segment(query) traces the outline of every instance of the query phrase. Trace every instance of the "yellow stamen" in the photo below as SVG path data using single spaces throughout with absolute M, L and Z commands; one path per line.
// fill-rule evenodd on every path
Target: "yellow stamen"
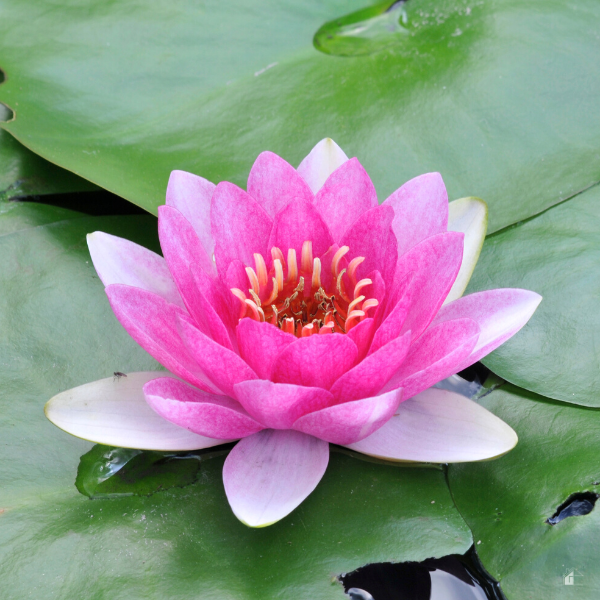
M 260 286 L 257 274 L 250 266 L 245 268 L 252 290 L 258 295 L 260 292 Z
M 296 252 L 294 248 L 288 250 L 288 270 L 287 283 L 291 282 L 296 283 L 298 276 L 298 271 L 296 255 Z
M 305 241 L 302 246 L 301 257 L 301 268 L 303 272 L 310 272 L 311 268 L 313 264 L 312 241 Z
M 349 252 L 349 246 L 343 246 L 336 251 L 332 260 L 332 266 L 331 264 L 332 272 L 334 278 L 338 278 L 338 271 L 339 263 L 343 256 Z
M 313 264 L 312 283 L 312 289 L 316 289 L 319 290 L 321 287 L 321 262 L 319 258 L 314 258 Z

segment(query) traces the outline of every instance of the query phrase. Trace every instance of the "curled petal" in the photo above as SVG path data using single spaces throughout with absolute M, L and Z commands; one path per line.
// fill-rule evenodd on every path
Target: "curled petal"
M 382 459 L 415 462 L 447 463 L 481 461 L 501 456 L 512 449 L 518 441 L 516 433 L 503 421 L 476 403 L 458 394 L 444 390 L 431 388 L 401 404 L 396 413 L 386 424 L 370 436 L 347 447 L 359 452 Z
M 267 429 L 241 440 L 228 455 L 223 468 L 223 480 L 226 494 L 233 512 L 241 522 L 251 527 L 262 527 L 275 523 L 290 513 L 313 491 L 321 479 L 327 467 L 329 456 L 329 448 L 327 442 L 293 430 L 279 430 Z
M 303 160 L 299 166 L 297 171 L 307 183 L 315 196 L 325 182 L 334 171 L 348 160 L 348 158 L 338 145 L 330 138 L 325 138 L 319 142 Z
M 193 388 L 178 380 L 170 378 L 159 378 L 151 381 L 144 385 L 143 390 L 146 400 L 152 409 L 163 418 L 179 426 L 201 435 L 222 440 L 233 440 L 246 437 L 263 429 L 262 425 L 250 417 L 238 402 L 229 397 L 211 394 Z
M 97 443 L 118 447 L 165 451 L 182 451 L 200 449 L 222 444 L 223 440 L 204 437 L 172 423 L 164 419 L 151 409 L 144 397 L 143 386 L 153 379 L 165 378 L 166 372 L 129 372 L 126 377 L 111 377 L 83 385 L 61 393 L 54 397 L 46 404 L 45 411 L 47 418 L 61 429 L 75 436 Z
M 402 400 L 402 389 L 397 389 L 382 395 L 335 405 L 321 410 L 304 415 L 293 424 L 293 428 L 332 443 L 347 445 L 358 441 L 370 435 L 385 424 L 393 415 Z

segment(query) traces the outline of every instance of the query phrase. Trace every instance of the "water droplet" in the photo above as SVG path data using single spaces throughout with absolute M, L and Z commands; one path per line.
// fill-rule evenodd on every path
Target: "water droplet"
M 356 56 L 370 54 L 384 49 L 395 43 L 401 38 L 409 34 L 407 14 L 405 8 L 405 0 L 394 2 L 389 1 L 357 11 L 345 16 L 326 23 L 318 30 L 314 37 L 313 42 L 316 48 L 324 53 L 342 56 Z

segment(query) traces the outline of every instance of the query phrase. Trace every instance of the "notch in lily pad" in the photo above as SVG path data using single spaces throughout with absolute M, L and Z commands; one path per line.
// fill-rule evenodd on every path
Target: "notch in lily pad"
M 316 33 L 312 41 L 316 49 L 327 54 L 342 56 L 355 56 L 371 54 L 389 47 L 401 38 L 409 34 L 407 14 L 405 8 L 406 0 L 391 2 L 389 0 L 325 23 Z
M 595 504 L 600 495 L 592 492 L 582 492 L 571 495 L 563 504 L 558 507 L 556 511 L 546 522 L 551 525 L 555 525 L 568 517 L 581 516 L 587 515 L 594 510 Z

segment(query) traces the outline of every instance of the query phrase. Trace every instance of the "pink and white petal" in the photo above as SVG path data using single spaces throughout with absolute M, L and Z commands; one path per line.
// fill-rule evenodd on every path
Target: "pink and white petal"
M 269 380 L 272 368 L 277 358 L 287 346 L 297 341 L 296 337 L 283 331 L 269 323 L 255 321 L 249 318 L 245 318 L 240 321 L 236 331 L 238 344 L 241 356 L 260 378 Z
M 316 195 L 314 202 L 315 206 L 329 227 L 334 241 L 339 241 L 342 236 L 361 215 L 374 207 L 378 206 L 377 195 L 373 183 L 365 170 L 356 157 L 346 162 L 332 173 Z
M 397 389 L 382 395 L 344 403 L 307 414 L 299 419 L 294 423 L 293 428 L 332 443 L 343 445 L 351 444 L 369 436 L 386 423 L 393 416 L 402 400 L 402 389 Z
M 122 284 L 136 287 L 147 290 L 162 297 L 168 302 L 175 304 L 183 308 L 184 305 L 164 258 L 157 254 L 131 241 L 98 231 L 87 235 L 88 246 L 93 263 L 98 275 L 105 287 L 114 284 Z
M 249 414 L 266 427 L 277 429 L 289 429 L 295 421 L 306 413 L 321 409 L 334 404 L 335 400 L 331 393 L 321 388 L 307 387 L 288 384 L 275 383 L 264 380 L 255 380 L 238 383 L 233 387 L 236 397 Z
M 360 280 L 373 270 L 378 270 L 386 283 L 391 282 L 398 257 L 397 241 L 392 228 L 392 222 L 394 218 L 394 211 L 390 206 L 380 205 L 361 215 L 343 235 L 339 245 L 349 247 L 352 258 L 360 256 L 365 258 L 364 262 L 357 268 L 357 276 Z
M 383 204 L 393 208 L 395 215 L 393 226 L 394 232 L 398 241 L 398 252 L 400 256 L 427 238 L 447 231 L 448 215 L 448 198 L 445 186 L 440 173 L 429 173 L 414 178 L 406 183 L 390 195 Z
M 272 218 L 291 202 L 301 199 L 312 204 L 313 194 L 308 185 L 292 166 L 276 154 L 266 151 L 259 155 L 253 165 L 248 178 L 247 191 L 262 207 Z
M 239 260 L 245 265 L 254 265 L 253 254 L 260 253 L 268 263 L 271 257 L 267 255 L 269 237 L 272 226 L 272 220 L 260 205 L 248 194 L 237 186 L 228 182 L 222 182 L 217 185 L 211 201 L 211 230 L 215 243 L 215 257 L 217 268 L 222 277 L 226 274 L 230 263 L 235 260 Z
M 235 383 L 249 379 L 257 379 L 256 374 L 238 354 L 222 346 L 204 334 L 185 316 L 179 316 L 179 328 L 183 341 L 201 369 L 219 390 L 227 396 L 234 397 L 233 387 Z
M 191 311 L 189 296 L 194 293 L 195 285 L 190 270 L 190 265 L 196 265 L 211 276 L 216 275 L 215 265 L 200 242 L 191 224 L 177 209 L 167 206 L 160 206 L 158 210 L 159 217 L 158 224 L 159 237 L 163 254 L 187 308 Z
M 375 320 L 372 318 L 366 318 L 355 326 L 346 334 L 356 345 L 358 350 L 357 361 L 362 361 L 367 354 L 373 338 L 373 333 L 375 330 Z
M 269 241 L 269 247 L 279 247 L 287 256 L 287 249 L 295 248 L 298 261 L 300 260 L 303 242 L 308 240 L 312 241 L 312 251 L 314 257 L 318 257 L 326 253 L 333 243 L 330 230 L 313 204 L 304 200 L 299 200 L 290 204 L 284 209 L 278 213 L 274 220 L 274 224 Z
M 470 319 L 457 319 L 430 327 L 412 346 L 404 362 L 385 387 L 385 391 L 399 387 L 404 388 L 404 399 L 409 398 L 460 370 L 460 366 L 469 355 L 476 344 L 479 336 L 479 328 L 476 322 Z
M 225 443 L 222 439 L 207 438 L 180 427 L 164 419 L 151 409 L 144 397 L 143 386 L 153 379 L 165 378 L 166 372 L 156 371 L 128 373 L 125 377 L 111 377 L 83 385 L 60 393 L 46 403 L 45 412 L 48 419 L 58 427 L 73 435 L 96 443 L 119 447 L 163 451 L 184 451 L 210 447 Z
M 462 296 L 468 284 L 477 263 L 484 241 L 487 229 L 488 213 L 487 204 L 481 199 L 474 197 L 466 197 L 454 201 L 449 204 L 449 215 L 448 230 L 465 234 L 464 243 L 463 258 L 460 270 L 450 292 L 443 303 L 446 304 Z
M 518 441 L 516 433 L 503 421 L 476 403 L 454 392 L 431 388 L 402 403 L 394 416 L 375 433 L 359 442 L 348 445 L 350 449 L 375 457 L 390 460 L 414 462 L 449 463 L 479 461 L 499 457 L 511 450 Z
M 114 284 L 107 287 L 105 291 L 116 317 L 130 335 L 137 343 L 160 363 L 176 375 L 205 391 L 216 393 L 221 393 L 206 376 L 182 341 L 178 331 L 178 318 L 189 318 L 184 310 L 173 304 L 166 302 L 162 297 L 142 289 L 119 284 Z
M 412 330 L 413 340 L 420 336 L 430 323 L 441 307 L 455 280 L 461 265 L 463 250 L 463 234 L 455 232 L 448 232 L 431 237 L 417 245 L 399 259 L 396 268 L 395 282 L 398 287 L 390 294 L 390 298 L 398 297 L 402 292 L 397 282 L 405 282 L 409 274 L 414 273 L 410 284 L 412 299 L 411 309 L 403 325 L 403 331 Z
M 325 182 L 334 171 L 346 162 L 348 158 L 338 145 L 331 138 L 325 138 L 316 144 L 309 154 L 305 157 L 299 166 L 297 171 L 307 183 L 314 194 L 317 194 Z
M 461 364 L 457 370 L 465 369 L 487 355 L 518 332 L 529 320 L 537 308 L 542 299 L 540 295 L 532 291 L 515 288 L 505 288 L 479 292 L 457 299 L 442 308 L 432 323 L 432 327 L 452 319 L 467 318 L 472 319 L 478 323 L 480 330 L 478 341 L 471 353 Z
M 405 359 L 409 350 L 411 341 L 411 335 L 408 331 L 402 336 L 391 341 L 363 360 L 345 374 L 333 384 L 330 391 L 338 401 L 343 402 L 369 397 L 379 393 L 398 370 Z
M 178 380 L 170 378 L 160 378 L 151 381 L 144 385 L 143 390 L 146 401 L 153 410 L 164 419 L 200 435 L 223 440 L 232 440 L 242 438 L 262 430 L 263 426 L 252 418 L 237 401 L 226 396 L 210 394 L 194 388 Z
M 212 195 L 216 187 L 213 183 L 199 176 L 184 171 L 174 170 L 170 174 L 166 195 L 166 204 L 178 210 L 192 225 L 208 257 L 212 257 L 214 252 L 214 241 L 212 237 L 210 221 L 210 209 Z
M 319 387 L 325 389 L 329 389 L 333 383 L 347 371 L 353 367 L 357 358 L 357 348 L 353 341 L 344 334 L 333 333 L 326 335 L 313 335 L 309 337 L 299 339 L 294 343 L 289 345 L 280 353 L 273 366 L 271 380 L 277 383 L 288 383 L 310 387 Z
M 326 442 L 293 430 L 276 430 L 268 429 L 257 433 L 240 441 L 228 455 L 223 468 L 223 480 L 226 494 L 233 512 L 240 521 L 249 527 L 263 527 L 273 524 L 288 515 L 314 490 L 325 472 L 329 458 L 329 446 Z

